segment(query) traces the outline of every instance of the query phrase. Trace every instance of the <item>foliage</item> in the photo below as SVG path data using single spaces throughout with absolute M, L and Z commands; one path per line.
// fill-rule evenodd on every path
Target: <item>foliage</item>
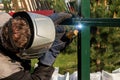
M 94 37 L 91 37 L 96 39 L 96 43 L 93 43 L 92 41 L 91 50 L 91 69 L 92 73 L 94 71 L 99 71 L 104 70 L 111 71 L 115 69 L 119 68 L 120 64 L 120 59 L 119 61 L 120 55 L 119 57 L 120 53 L 120 49 L 119 51 L 120 45 L 120 40 L 119 42 L 120 36 L 120 28 L 116 27 L 112 28 L 114 27 L 109 28 L 111 27 L 106 27 L 102 28 L 100 27 L 96 27 L 99 29 L 99 33 L 101 34 L 94 34 L 94 36 L 92 35 Z
M 64 0 L 53 0 L 52 2 L 52 6 L 53 10 L 55 10 L 57 12 L 66 11 L 66 6 Z
M 91 58 L 90 64 L 91 68 L 90 67 L 91 71 L 92 72 L 104 70 L 106 70 L 110 72 L 115 69 L 119 68 L 120 66 L 120 59 L 119 61 L 120 55 L 119 57 L 120 53 L 120 40 L 119 42 L 120 38 L 120 28 L 118 27 L 111 27 L 111 28 L 108 26 L 104 27 L 100 27 L 96 26 L 98 27 L 91 27 L 91 54 L 90 58 Z M 115 18 L 120 16 L 120 5 L 119 0 L 91 0 L 91 17 L 94 18 Z
M 4 10 L 5 8 L 6 12 L 9 12 L 9 9 L 11 9 L 10 2 L 11 4 L 11 0 L 3 0 L 1 1 L 4 5 Z

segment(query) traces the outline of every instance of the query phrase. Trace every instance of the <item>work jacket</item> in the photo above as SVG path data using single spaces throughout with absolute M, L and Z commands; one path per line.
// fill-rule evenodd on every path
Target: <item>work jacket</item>
M 34 72 L 31 73 L 30 70 L 30 65 L 28 60 L 22 60 L 18 58 L 13 58 L 14 55 L 13 54 L 11 59 L 11 56 L 6 55 L 2 52 L 0 52 L 0 80 L 50 80 L 51 77 L 54 70 L 54 69 L 53 67 L 49 67 L 41 64 L 38 62 L 38 67 L 35 68 Z

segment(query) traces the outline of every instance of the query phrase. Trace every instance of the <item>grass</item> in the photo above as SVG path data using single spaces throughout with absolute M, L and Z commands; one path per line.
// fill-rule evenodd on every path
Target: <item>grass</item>
M 77 53 L 73 53 L 71 54 L 60 54 L 57 58 L 54 64 L 54 67 L 59 67 L 59 73 L 63 74 L 67 72 L 73 73 L 76 69 L 77 71 Z
M 63 53 L 59 54 L 59 55 L 56 60 L 53 66 L 55 67 L 59 67 L 59 73 L 63 74 L 67 72 L 73 73 L 73 72 L 77 70 L 77 53 L 67 54 L 68 53 L 64 54 Z M 32 64 L 32 68 L 31 71 L 33 71 L 33 68 L 36 62 L 37 64 L 38 60 L 36 59 L 32 59 L 32 63 L 30 64 Z

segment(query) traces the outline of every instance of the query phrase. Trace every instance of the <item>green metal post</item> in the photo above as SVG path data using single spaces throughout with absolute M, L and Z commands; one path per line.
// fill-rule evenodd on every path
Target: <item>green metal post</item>
M 75 21 L 75 23 L 79 24 L 79 23 L 83 25 L 83 26 L 80 31 L 79 34 L 78 39 L 79 37 L 78 42 L 78 73 L 79 71 L 78 75 L 78 79 L 81 80 L 90 80 L 90 26 L 99 26 L 103 27 L 107 26 L 112 27 L 116 26 L 120 26 L 120 20 L 118 17 L 117 19 L 111 18 L 89 18 L 90 16 L 90 0 L 79 0 L 77 1 L 81 3 L 79 4 L 78 8 L 79 6 L 78 10 L 79 8 L 78 12 L 79 10 L 79 15 L 83 17 L 84 18 L 77 18 L 73 21 Z
M 83 26 L 83 28 L 81 28 L 81 79 L 78 80 L 90 80 L 90 27 L 88 26 Z M 91 17 L 90 16 L 90 0 L 81 0 L 81 13 L 82 17 L 87 18 Z

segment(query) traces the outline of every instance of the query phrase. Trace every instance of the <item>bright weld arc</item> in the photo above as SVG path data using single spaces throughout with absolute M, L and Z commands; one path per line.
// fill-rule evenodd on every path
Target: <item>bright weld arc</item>
M 78 30 L 82 29 L 83 25 L 80 23 L 76 26 Z

